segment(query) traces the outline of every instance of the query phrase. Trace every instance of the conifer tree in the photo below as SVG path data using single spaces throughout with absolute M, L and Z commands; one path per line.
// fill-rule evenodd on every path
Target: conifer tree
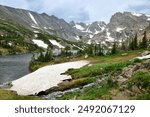
M 92 44 L 90 44 L 87 49 L 88 56 L 89 55 L 93 55 L 93 48 Z
M 147 35 L 145 30 L 144 35 L 144 36 L 140 45 L 141 48 L 143 49 L 147 48 L 148 44 L 147 46 Z
M 137 34 L 136 32 L 133 42 L 133 47 L 134 51 L 136 49 L 138 49 L 138 45 L 137 38 Z
M 97 45 L 95 43 L 94 48 L 94 54 L 96 57 L 97 51 Z
M 125 41 L 122 39 L 122 43 L 121 48 L 123 51 L 126 51 Z
M 98 55 L 100 56 L 103 55 L 103 50 L 101 44 L 99 44 L 99 51 Z
M 117 46 L 116 42 L 114 42 L 111 52 L 111 54 L 116 54 L 117 52 Z
M 130 44 L 129 42 L 129 46 L 130 50 L 134 50 L 135 49 L 134 44 L 134 39 L 131 39 Z
M 68 46 L 65 47 L 65 52 L 66 56 L 69 56 L 69 53 L 70 47 Z

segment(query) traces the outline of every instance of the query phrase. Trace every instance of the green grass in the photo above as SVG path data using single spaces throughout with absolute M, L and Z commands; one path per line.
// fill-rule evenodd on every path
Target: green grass
M 143 52 L 143 50 L 133 50 L 135 51 L 130 51 L 122 53 L 119 53 L 114 55 L 100 56 L 89 57 L 87 60 L 88 60 L 92 63 L 94 64 L 95 63 L 107 63 L 118 62 L 118 61 L 122 62 L 127 61 L 138 56 L 139 54 Z
M 91 66 L 85 66 L 81 68 L 77 69 L 72 69 L 67 72 L 69 74 L 75 79 L 83 77 L 92 77 L 105 74 L 107 73 L 111 73 L 122 69 L 123 68 L 128 66 L 135 63 L 133 62 L 135 61 L 129 61 L 125 62 L 115 62 L 110 64 L 110 63 L 95 64 Z
M 16 95 L 18 94 L 14 91 L 6 90 L 0 89 L 0 100 L 40 100 L 43 99 L 38 97 L 32 96 L 22 96 Z
M 77 69 L 71 69 L 67 72 L 66 73 L 70 74 L 72 77 L 76 79 L 76 78 L 91 77 L 104 74 L 107 73 L 109 73 L 117 71 L 122 69 L 123 68 L 133 64 L 137 62 L 141 62 L 142 61 L 135 59 L 137 60 L 132 60 L 131 62 L 131 58 L 132 59 L 139 55 L 143 50 L 138 50 L 134 51 L 130 51 L 125 55 L 120 54 L 105 56 L 101 56 L 91 57 L 86 60 L 88 60 L 94 65 L 90 66 L 85 66 L 81 68 Z
M 144 70 L 146 71 L 140 71 L 135 74 L 128 83 L 128 88 L 131 89 L 133 85 L 134 86 L 137 86 L 139 90 L 141 93 L 137 94 L 138 95 L 134 98 L 138 99 L 143 100 L 149 99 L 148 100 L 150 99 L 150 71 Z
M 69 93 L 57 99 L 65 100 L 70 99 L 75 99 L 88 100 L 103 99 L 109 99 L 110 97 L 109 98 L 109 93 L 110 89 L 111 89 L 115 87 L 117 87 L 117 83 L 110 78 L 108 79 L 107 80 L 102 82 L 101 85 L 96 85 L 90 88 L 84 90 L 82 93 L 78 91 L 77 92 Z
M 144 89 L 146 89 L 150 90 L 150 72 L 148 71 L 140 71 L 136 73 L 132 78 L 129 83 L 129 88 L 131 84 L 131 86 L 135 85 Z

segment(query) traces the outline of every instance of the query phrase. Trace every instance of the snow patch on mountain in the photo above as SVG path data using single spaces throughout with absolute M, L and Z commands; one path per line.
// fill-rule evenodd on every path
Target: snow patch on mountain
M 35 33 L 39 33 L 39 31 L 32 31 Z
M 49 28 L 45 27 L 43 28 L 47 30 Z
M 74 27 L 79 30 L 83 31 L 84 29 L 81 25 L 77 24 L 74 26 Z
M 116 28 L 116 32 L 120 32 L 126 28 L 122 28 L 118 27 Z
M 32 42 L 33 40 L 34 44 L 38 45 L 40 47 L 47 48 L 49 46 L 42 41 L 40 40 L 33 39 Z
M 107 29 L 107 39 L 106 40 L 110 42 L 113 42 L 114 40 L 115 39 L 110 36 L 111 34 Z
M 90 45 L 92 43 L 91 40 L 87 40 L 89 41 L 86 43 Z
M 37 39 L 38 35 L 37 34 L 34 35 Z
M 85 50 L 84 49 L 77 46 L 73 44 L 73 46 L 81 50 Z
M 150 21 L 150 18 L 146 19 L 149 21 Z
M 38 24 L 33 15 L 29 12 L 29 15 L 33 22 L 38 25 Z
M 55 40 L 49 40 L 52 44 L 60 48 L 66 48 L 63 46 Z
M 95 33 L 93 34 L 97 34 L 101 32 L 102 31 L 97 31 L 95 28 Z
M 101 30 L 104 31 L 105 29 L 105 27 L 101 27 Z
M 140 13 L 134 13 L 136 12 L 132 13 L 131 14 L 138 17 L 142 16 L 142 14 Z
M 89 37 L 92 38 L 95 36 L 91 34 L 90 33 Z
M 31 25 L 32 28 L 36 29 L 40 29 L 40 28 L 34 25 Z
M 75 36 L 74 38 L 78 41 L 79 40 L 80 40 L 79 36 Z
M 106 42 L 104 41 L 102 41 L 101 44 L 106 45 Z
M 90 24 L 87 29 L 85 29 L 87 30 L 82 32 L 91 33 L 93 32 L 89 30 L 90 26 Z

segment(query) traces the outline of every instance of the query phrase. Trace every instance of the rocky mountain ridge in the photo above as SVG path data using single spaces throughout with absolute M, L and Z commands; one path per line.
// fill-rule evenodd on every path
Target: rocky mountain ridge
M 68 23 L 64 20 L 56 17 L 54 15 L 50 16 L 45 13 L 40 14 L 35 12 L 21 9 L 17 9 L 5 6 L 0 5 L 0 18 L 3 19 L 11 21 L 19 24 L 31 30 L 35 33 L 44 32 L 48 33 L 52 35 L 55 35 L 62 38 L 62 39 L 77 42 L 83 42 L 87 44 L 96 43 L 100 43 L 106 46 L 111 47 L 113 42 L 116 41 L 120 43 L 123 41 L 130 39 L 135 36 L 136 32 L 140 38 L 140 35 L 141 37 L 143 33 L 146 29 L 149 33 L 150 32 L 149 28 L 150 16 L 145 14 L 137 13 L 126 12 L 122 13 L 119 12 L 115 14 L 111 17 L 110 21 L 107 25 L 105 22 L 101 21 L 96 21 L 90 24 L 80 23 L 76 23 L 72 21 L 72 22 Z

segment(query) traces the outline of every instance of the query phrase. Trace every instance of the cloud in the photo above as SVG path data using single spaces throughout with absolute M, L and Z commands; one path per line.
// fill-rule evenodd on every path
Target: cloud
M 1 0 L 0 3 L 2 5 L 4 5 L 12 7 L 19 8 L 28 9 L 28 2 L 25 0 L 20 0 L 22 1 L 18 0 L 13 1 L 15 0 Z
M 1 4 L 14 7 L 26 9 L 34 11 L 41 13 L 44 12 L 50 15 L 54 15 L 60 18 L 62 18 L 69 22 L 69 21 L 73 20 L 77 22 L 91 22 L 99 20 L 103 20 L 107 22 L 109 22 L 109 20 L 113 14 L 117 12 L 130 11 L 146 13 L 150 13 L 150 9 L 149 11 L 150 5 L 150 1 L 148 0 L 108 0 L 110 1 L 104 0 L 0 0 L 0 4 Z
M 149 9 L 150 11 L 149 7 L 150 9 L 150 4 L 142 4 L 144 5 L 131 6 L 129 6 L 129 9 L 137 11 L 142 11 L 146 9 Z
M 140 4 L 132 5 L 130 5 L 128 6 L 128 10 L 135 11 L 135 12 L 148 13 L 150 14 L 150 1 L 146 1 L 148 0 L 144 1 Z

